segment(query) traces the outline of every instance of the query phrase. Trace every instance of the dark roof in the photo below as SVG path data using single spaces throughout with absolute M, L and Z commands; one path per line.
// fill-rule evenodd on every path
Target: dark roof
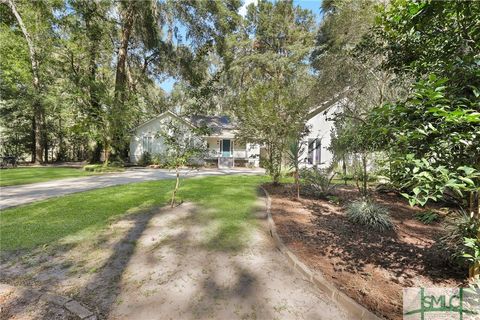
M 236 129 L 236 125 L 232 122 L 228 116 L 206 116 L 197 115 L 188 117 L 188 121 L 190 121 L 194 126 L 199 127 L 205 126 L 211 129 L 215 133 L 220 133 L 225 130 L 232 130 Z

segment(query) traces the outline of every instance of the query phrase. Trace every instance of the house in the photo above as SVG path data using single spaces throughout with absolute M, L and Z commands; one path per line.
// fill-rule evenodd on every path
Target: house
M 255 167 L 259 167 L 260 147 L 258 144 L 241 142 L 235 138 L 236 130 L 235 124 L 226 116 L 194 116 L 184 117 L 170 111 L 165 112 L 135 128 L 130 140 L 130 161 L 133 163 L 138 163 L 145 152 L 147 152 L 152 155 L 165 153 L 165 147 L 162 142 L 162 138 L 158 136 L 158 132 L 162 130 L 167 122 L 173 122 L 177 126 L 181 126 L 186 130 L 197 128 L 206 127 L 210 129 L 209 135 L 201 137 L 205 142 L 208 150 L 207 157 L 203 160 L 206 164 L 221 167 L 250 166 Z
M 344 99 L 333 99 L 335 100 L 328 101 L 315 108 L 309 113 L 306 125 L 309 130 L 308 134 L 302 139 L 303 149 L 302 159 L 303 167 L 311 167 L 315 166 L 319 168 L 326 168 L 330 166 L 334 160 L 333 154 L 329 149 L 331 141 L 331 134 L 334 124 L 332 118 L 334 114 L 339 112 L 343 103 L 345 103 Z
M 135 128 L 130 141 L 130 161 L 137 164 L 144 153 L 148 152 L 152 155 L 164 153 L 165 148 L 158 133 L 168 121 L 174 121 L 176 125 L 183 126 L 187 129 L 206 127 L 210 128 L 210 134 L 201 138 L 205 141 L 208 151 L 207 157 L 203 161 L 208 165 L 222 167 L 230 167 L 245 166 L 258 167 L 260 163 L 260 157 L 265 155 L 265 149 L 256 143 L 245 143 L 236 139 L 237 127 L 227 116 L 195 116 L 183 117 L 171 111 L 167 111 Z M 314 109 L 310 113 L 306 125 L 309 129 L 309 133 L 303 139 L 304 150 L 302 158 L 303 167 L 315 167 L 323 168 L 327 167 L 333 162 L 333 154 L 329 149 L 333 122 L 330 118 L 335 113 L 339 111 L 342 101 L 336 99 L 334 102 L 328 101 Z

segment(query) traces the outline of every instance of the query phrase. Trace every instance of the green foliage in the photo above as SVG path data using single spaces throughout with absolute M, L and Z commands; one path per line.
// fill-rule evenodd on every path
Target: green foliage
M 464 238 L 464 251 L 462 255 L 463 260 L 464 259 L 472 265 L 478 265 L 480 262 L 480 240 L 477 236 L 476 238 Z
M 309 110 L 309 101 L 313 79 L 307 59 L 313 45 L 313 37 L 314 21 L 311 12 L 294 5 L 292 1 L 283 1 L 273 2 L 262 0 L 255 6 L 250 6 L 243 26 L 245 32 L 240 32 L 230 39 L 229 44 L 231 62 L 226 80 L 230 93 L 226 97 L 233 107 L 233 111 L 238 120 L 239 129 L 238 136 L 241 140 L 256 142 L 264 146 L 267 156 L 261 161 L 267 172 L 272 178 L 274 183 L 278 183 L 281 175 L 282 157 L 287 150 L 292 137 L 298 137 L 304 130 L 305 121 Z
M 145 151 L 142 154 L 138 163 L 140 164 L 138 165 L 144 166 L 151 165 L 153 163 L 152 156 L 149 152 Z
M 416 219 L 425 224 L 430 224 L 436 222 L 440 220 L 440 216 L 436 213 L 431 211 L 427 211 L 425 212 L 417 213 L 415 216 Z
M 112 164 L 107 165 L 103 164 L 92 164 L 88 165 L 85 165 L 83 168 L 84 171 L 91 172 L 101 173 L 112 172 L 121 172 L 125 170 L 122 165 L 120 166 Z
M 383 231 L 390 230 L 394 228 L 394 226 L 390 219 L 389 214 L 387 209 L 373 202 L 372 200 L 364 198 L 359 200 L 354 201 L 348 205 L 347 210 L 347 216 L 350 221 L 356 224 L 360 224 L 365 226 L 368 228 L 379 231 Z
M 307 169 L 302 169 L 300 172 L 300 176 L 302 184 L 302 188 L 305 192 L 310 193 L 318 197 L 327 197 L 332 191 L 337 186 L 331 183 L 336 174 L 327 169 L 311 168 Z
M 451 259 L 456 262 L 462 264 L 465 262 L 463 254 L 470 251 L 470 247 L 465 247 L 465 238 L 472 238 L 477 239 L 478 234 L 480 231 L 480 220 L 477 219 L 463 210 L 462 210 L 453 216 L 448 218 L 446 222 L 446 235 L 441 238 L 440 243 L 449 254 Z

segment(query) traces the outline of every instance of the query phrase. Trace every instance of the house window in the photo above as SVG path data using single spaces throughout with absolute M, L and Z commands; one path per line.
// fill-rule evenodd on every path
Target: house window
M 315 143 L 316 139 L 308 139 L 308 155 L 307 160 L 308 164 L 314 164 L 314 160 L 315 146 L 316 145 Z
M 307 160 L 308 164 L 320 164 L 321 162 L 321 139 L 308 139 L 308 155 Z
M 315 164 L 321 164 L 321 139 L 316 139 L 315 157 Z
M 144 136 L 142 140 L 143 147 L 143 151 L 151 154 L 152 152 L 152 144 L 153 138 L 150 136 Z

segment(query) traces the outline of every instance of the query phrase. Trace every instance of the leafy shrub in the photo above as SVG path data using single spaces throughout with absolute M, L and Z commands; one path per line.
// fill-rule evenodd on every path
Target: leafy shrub
M 154 154 L 151 158 L 151 162 L 152 164 L 157 165 L 162 168 L 164 168 L 168 166 L 168 158 L 167 154 Z
M 361 224 L 373 229 L 380 231 L 390 230 L 394 228 L 394 226 L 390 219 L 389 214 L 387 209 L 379 205 L 368 199 L 363 199 L 354 201 L 348 205 L 347 210 L 347 217 L 351 222 Z
M 142 156 L 141 156 L 139 161 L 139 165 L 144 166 L 146 166 L 152 164 L 152 157 L 150 153 L 148 152 L 143 152 Z
M 480 221 L 467 213 L 463 209 L 458 213 L 446 220 L 446 228 L 447 234 L 440 239 L 440 244 L 445 250 L 451 260 L 463 266 L 466 261 L 464 255 L 465 252 L 470 252 L 472 249 L 465 245 L 465 238 L 470 239 L 476 239 L 480 226 Z
M 480 239 L 477 237 L 473 238 L 464 238 L 464 250 L 462 253 L 462 258 L 469 263 L 477 268 L 479 268 L 480 262 Z
M 324 197 L 331 193 L 335 186 L 331 182 L 335 175 L 335 173 L 332 174 L 330 170 L 324 169 L 312 168 L 307 169 L 302 169 L 300 172 L 300 178 L 302 183 L 302 187 L 307 193 L 311 193 L 315 196 Z
M 110 164 L 106 166 L 102 164 L 92 164 L 90 165 L 85 165 L 83 168 L 83 170 L 90 172 L 99 172 L 97 173 L 104 172 L 119 172 L 124 171 L 124 168 L 123 167 Z
M 421 222 L 425 224 L 430 224 L 434 222 L 436 222 L 440 220 L 440 216 L 436 213 L 431 211 L 427 211 L 425 212 L 417 213 L 415 216 L 416 219 Z

